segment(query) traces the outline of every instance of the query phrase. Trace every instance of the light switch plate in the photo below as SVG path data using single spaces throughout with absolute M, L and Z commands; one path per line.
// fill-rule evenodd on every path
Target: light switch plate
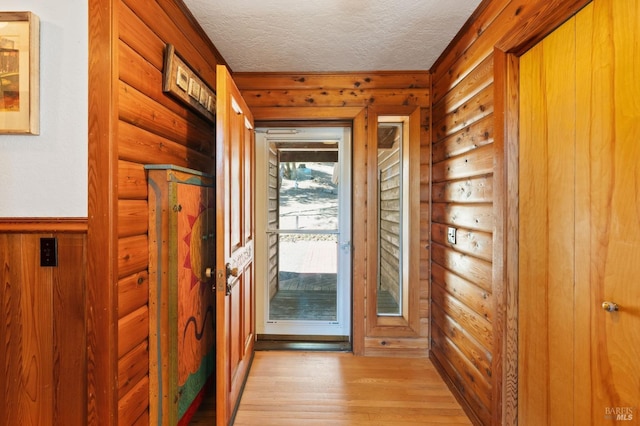
M 47 238 L 40 238 L 40 266 L 45 267 L 54 267 L 58 266 L 57 238 L 53 237 Z
M 453 227 L 448 227 L 447 234 L 447 241 L 451 244 L 456 244 L 456 239 L 457 229 Z

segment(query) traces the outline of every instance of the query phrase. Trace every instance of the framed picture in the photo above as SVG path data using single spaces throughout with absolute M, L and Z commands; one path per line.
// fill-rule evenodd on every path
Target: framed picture
M 215 102 L 216 96 L 214 91 L 209 87 L 205 83 L 184 61 L 176 52 L 173 45 L 167 44 L 165 48 L 165 53 L 163 75 L 163 91 L 167 92 L 188 105 L 198 112 L 210 121 L 215 122 Z
M 39 134 L 39 18 L 31 12 L 0 12 L 0 134 Z

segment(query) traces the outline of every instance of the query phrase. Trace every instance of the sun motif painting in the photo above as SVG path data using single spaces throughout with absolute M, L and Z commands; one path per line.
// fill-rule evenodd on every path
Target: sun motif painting
M 150 424 L 187 424 L 215 371 L 215 294 L 212 287 L 213 281 L 206 276 L 205 270 L 215 258 L 215 211 L 214 182 L 212 177 L 192 170 L 170 165 L 148 165 L 147 169 L 149 178 L 149 235 L 150 258 L 149 269 L 149 331 L 150 387 L 155 393 L 150 394 Z

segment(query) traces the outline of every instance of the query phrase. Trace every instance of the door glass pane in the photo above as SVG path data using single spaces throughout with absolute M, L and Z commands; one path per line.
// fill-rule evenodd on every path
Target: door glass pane
M 280 161 L 279 212 L 279 230 L 338 230 L 338 208 L 337 169 L 337 163 L 299 162 L 284 162 Z M 299 160 L 306 158 L 299 153 L 295 158 Z M 281 158 L 292 158 L 292 156 L 281 154 Z
M 270 320 L 337 321 L 337 234 L 280 233 L 279 238 L 279 255 L 278 290 L 270 302 Z
M 277 284 L 269 303 L 269 321 L 325 321 L 334 322 L 338 320 L 337 310 L 338 206 L 338 161 L 337 144 L 328 147 L 324 143 L 305 144 L 303 149 L 289 143 L 273 144 L 278 160 L 277 215 L 278 219 L 277 246 L 271 254 L 276 261 L 272 262 L 270 276 L 277 277 Z
M 402 123 L 379 123 L 378 129 L 378 272 L 377 314 L 382 315 L 401 315 L 403 295 L 402 271 L 403 240 L 402 236 L 403 222 L 403 154 L 402 150 L 403 128 Z

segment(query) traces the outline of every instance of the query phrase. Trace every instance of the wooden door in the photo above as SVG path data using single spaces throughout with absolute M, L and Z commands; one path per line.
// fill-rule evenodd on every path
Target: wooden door
M 603 423 L 612 421 L 640 422 L 640 296 L 640 79 L 640 3 L 636 1 L 597 0 L 576 17 L 576 289 L 576 354 L 590 354 L 576 359 L 576 424 L 586 424 L 591 418 Z M 603 309 L 603 302 L 619 303 L 619 311 L 609 312 Z
M 253 352 L 255 336 L 254 303 L 254 199 L 253 195 L 254 143 L 253 118 L 240 93 L 225 66 L 217 66 L 217 93 L 216 208 L 216 237 L 217 241 L 216 268 L 216 414 L 218 425 L 228 425 L 240 396 L 240 391 L 247 374 Z
M 640 93 L 638 52 L 640 9 L 635 2 L 596 0 L 576 16 L 523 56 L 520 62 L 520 224 L 519 301 L 519 421 L 528 424 L 609 424 L 615 421 L 637 422 L 640 391 L 640 358 L 636 355 L 640 344 L 640 168 Z M 603 302 L 618 303 L 619 309 L 611 312 L 603 309 Z

